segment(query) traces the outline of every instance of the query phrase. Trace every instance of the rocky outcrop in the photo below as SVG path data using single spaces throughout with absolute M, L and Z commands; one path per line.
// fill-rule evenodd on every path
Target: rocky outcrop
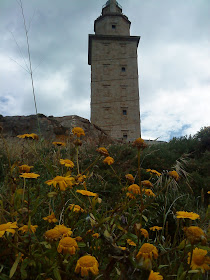
M 106 140 L 111 140 L 103 130 L 96 126 L 90 123 L 90 121 L 84 118 L 74 115 L 71 116 L 57 117 L 50 116 L 48 117 L 42 114 L 38 114 L 38 119 L 42 137 L 53 140 L 69 136 L 73 127 L 77 127 L 78 126 L 84 129 L 86 136 L 85 138 L 90 140 L 94 138 L 94 140 L 103 138 Z M 0 115 L 0 125 L 3 129 L 3 133 L 5 137 L 15 137 L 18 135 L 28 133 L 33 133 L 40 134 L 39 131 L 37 117 L 36 115 L 24 116 L 8 116 L 4 117 Z

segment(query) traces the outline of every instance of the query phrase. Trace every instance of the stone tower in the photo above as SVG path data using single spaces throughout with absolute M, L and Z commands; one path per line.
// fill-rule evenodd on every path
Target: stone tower
M 140 38 L 139 36 L 130 36 L 130 22 L 127 17 L 122 12 L 122 8 L 116 0 L 109 0 L 102 8 L 102 14 L 94 21 L 94 28 L 95 34 L 89 34 L 89 41 L 88 64 L 91 65 L 91 123 L 96 125 L 103 129 L 108 135 L 116 139 L 128 141 L 132 141 L 140 136 L 140 121 L 139 98 L 138 76 L 137 55 L 137 49 Z

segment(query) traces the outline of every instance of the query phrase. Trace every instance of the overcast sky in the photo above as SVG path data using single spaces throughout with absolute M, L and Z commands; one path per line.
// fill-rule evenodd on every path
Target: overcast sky
M 210 121 L 210 0 L 118 0 L 123 8 L 123 12 L 131 22 L 131 36 L 141 36 L 138 52 L 140 102 L 142 137 L 148 139 L 168 140 L 175 136 L 194 135 L 201 127 L 208 126 Z M 85 118 L 90 119 L 90 90 L 91 74 L 88 62 L 88 34 L 94 34 L 94 21 L 101 13 L 102 7 L 107 0 L 22 0 L 29 36 L 30 48 L 38 112 L 50 116 L 78 115 Z M 27 47 L 21 10 L 17 0 L 0 0 L 0 32 L 1 36 L 0 45 L 0 112 L 3 116 L 20 115 L 29 115 L 35 113 L 30 76 L 23 68 L 26 68 L 27 58 Z

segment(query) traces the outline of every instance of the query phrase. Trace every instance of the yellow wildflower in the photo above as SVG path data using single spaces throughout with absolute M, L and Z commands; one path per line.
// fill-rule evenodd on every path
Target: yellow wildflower
M 187 238 L 190 242 L 191 244 L 195 244 L 199 242 L 201 242 L 203 246 L 204 245 L 205 245 L 207 241 L 206 236 L 202 229 L 196 226 L 192 226 L 188 227 L 184 227 L 184 231 Z
M 29 179 L 34 178 L 32 179 L 37 179 L 40 175 L 39 174 L 31 173 L 24 173 L 20 175 L 20 177 Z
M 106 164 L 111 165 L 114 163 L 114 159 L 112 157 L 109 156 L 107 157 L 102 161 Z
M 149 180 L 145 180 L 141 182 L 143 186 L 149 187 L 152 188 L 153 186 L 153 185 Z
M 132 174 L 127 174 L 126 173 L 125 178 L 132 183 L 134 183 L 135 180 Z
M 145 195 L 155 197 L 156 196 L 151 189 L 144 189 L 143 187 L 142 192 L 144 192 Z
M 78 174 L 75 179 L 78 184 L 81 183 L 83 183 L 86 178 L 86 175 Z
M 140 137 L 138 138 L 134 141 L 132 145 L 135 147 L 137 147 L 139 149 L 143 149 L 147 147 L 147 145 L 144 140 Z
M 69 253 L 70 255 L 74 255 L 76 253 L 76 249 L 78 248 L 77 242 L 73 238 L 69 237 L 65 237 L 59 241 L 59 244 L 57 249 L 58 253 L 62 253 L 61 252 L 65 253 Z
M 19 172 L 22 173 L 29 173 L 31 168 L 33 168 L 33 166 L 23 165 L 22 165 L 17 168 L 19 168 Z
M 35 233 L 36 229 L 38 226 L 39 225 L 29 225 L 31 226 L 27 225 L 24 225 L 17 230 L 21 231 L 23 233 L 29 232 L 30 233 Z
M 101 147 L 96 150 L 96 151 L 100 153 L 100 154 L 105 156 L 109 156 L 109 154 L 106 148 L 102 147 Z
M 54 212 L 53 212 L 48 216 L 44 217 L 43 219 L 49 222 L 50 223 L 56 223 L 58 221 L 55 216 Z
M 137 184 L 133 184 L 129 186 L 128 189 L 129 192 L 136 195 L 140 194 L 140 188 Z
M 154 231 L 158 231 L 162 229 L 162 227 L 156 226 L 152 226 L 154 227 L 150 227 L 150 230 Z
M 149 234 L 147 230 L 143 228 L 140 229 L 141 235 L 142 235 L 146 238 L 149 238 Z
M 136 246 L 136 243 L 131 240 L 132 239 L 127 239 L 127 243 L 131 246 Z
M 155 175 L 159 177 L 162 176 L 160 175 L 162 174 L 157 171 L 153 169 L 146 169 L 146 172 L 148 172 L 152 175 Z
M 70 210 L 74 210 L 72 211 L 77 213 L 81 212 L 84 212 L 84 209 L 79 206 L 80 205 L 70 204 L 69 207 Z
M 66 145 L 66 143 L 62 142 L 53 142 L 52 144 L 56 146 L 61 146 L 65 147 Z
M 135 195 L 134 195 L 131 193 L 127 192 L 126 195 L 128 197 L 131 199 L 136 199 Z
M 16 136 L 19 138 L 26 139 L 24 138 L 28 139 L 26 138 L 30 139 L 33 139 L 38 140 L 39 138 L 37 134 L 33 133 L 29 134 L 25 134 Z
M 145 259 L 149 259 L 152 260 L 154 256 L 155 259 L 157 259 L 158 255 L 158 251 L 156 247 L 153 245 L 148 243 L 144 243 L 141 247 L 137 255 L 136 256 L 136 257 L 138 260 L 142 258 L 145 260 Z
M 175 171 L 170 171 L 169 170 L 168 175 L 173 178 L 177 181 L 179 180 L 179 176 L 177 172 Z
M 85 136 L 85 133 L 83 129 L 79 127 L 75 127 L 72 129 L 72 133 L 78 137 L 83 136 L 81 135 Z
M 0 237 L 1 237 L 3 236 L 5 232 L 9 232 L 13 234 L 15 233 L 15 229 L 18 228 L 17 223 L 18 222 L 11 223 L 13 222 L 9 222 L 5 224 L 0 224 Z
M 77 242 L 78 242 L 82 241 L 82 237 L 78 236 L 74 238 Z
M 67 159 L 60 159 L 60 164 L 67 166 L 65 167 L 73 168 L 74 166 L 74 164 L 71 160 Z
M 56 188 L 58 184 L 61 191 L 65 191 L 68 186 L 71 187 L 72 187 L 72 186 L 74 182 L 74 178 L 72 177 L 66 177 L 60 176 L 56 176 L 54 179 L 46 181 L 45 183 L 49 185 L 53 185 Z
M 199 219 L 200 219 L 200 216 L 197 214 L 193 212 L 179 211 L 177 211 L 176 214 L 177 218 L 188 218 L 192 220 Z
M 48 241 L 52 241 L 57 240 L 60 238 L 61 234 L 58 229 L 52 228 L 54 229 L 51 229 L 45 232 L 44 236 Z
M 99 234 L 98 233 L 94 233 L 93 235 L 92 233 L 92 237 L 99 238 Z
M 163 280 L 163 278 L 160 274 L 159 272 L 155 272 L 152 270 L 151 270 L 148 280 Z
M 210 263 L 210 259 L 207 255 L 207 250 L 199 249 L 200 248 L 196 248 L 193 250 L 191 266 L 192 270 L 200 269 L 202 273 L 209 270 L 210 269 L 209 265 Z M 190 263 L 191 255 L 191 253 L 188 253 L 188 264 Z
M 81 275 L 82 277 L 90 275 L 89 274 L 90 271 L 93 275 L 97 275 L 99 274 L 99 270 L 98 268 L 99 266 L 98 262 L 95 257 L 88 255 L 80 258 L 77 262 L 75 270 L 76 273 L 81 273 Z
M 59 231 L 60 235 L 60 236 L 64 237 L 69 236 L 73 235 L 72 234 L 71 228 L 67 228 L 66 226 L 62 225 L 57 225 L 53 228 Z
M 124 251 L 128 249 L 126 247 L 118 246 L 118 248 Z
M 97 194 L 89 191 L 83 190 L 77 190 L 76 192 L 81 194 L 85 196 L 99 196 Z

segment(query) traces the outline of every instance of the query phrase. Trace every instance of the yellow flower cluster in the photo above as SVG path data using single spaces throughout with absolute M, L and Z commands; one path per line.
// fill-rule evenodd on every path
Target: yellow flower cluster
M 47 240 L 51 241 L 58 240 L 60 238 L 64 237 L 68 237 L 72 235 L 72 233 L 71 228 L 67 228 L 66 226 L 62 225 L 58 225 L 54 227 L 54 228 L 47 231 L 46 231 L 44 235 Z

